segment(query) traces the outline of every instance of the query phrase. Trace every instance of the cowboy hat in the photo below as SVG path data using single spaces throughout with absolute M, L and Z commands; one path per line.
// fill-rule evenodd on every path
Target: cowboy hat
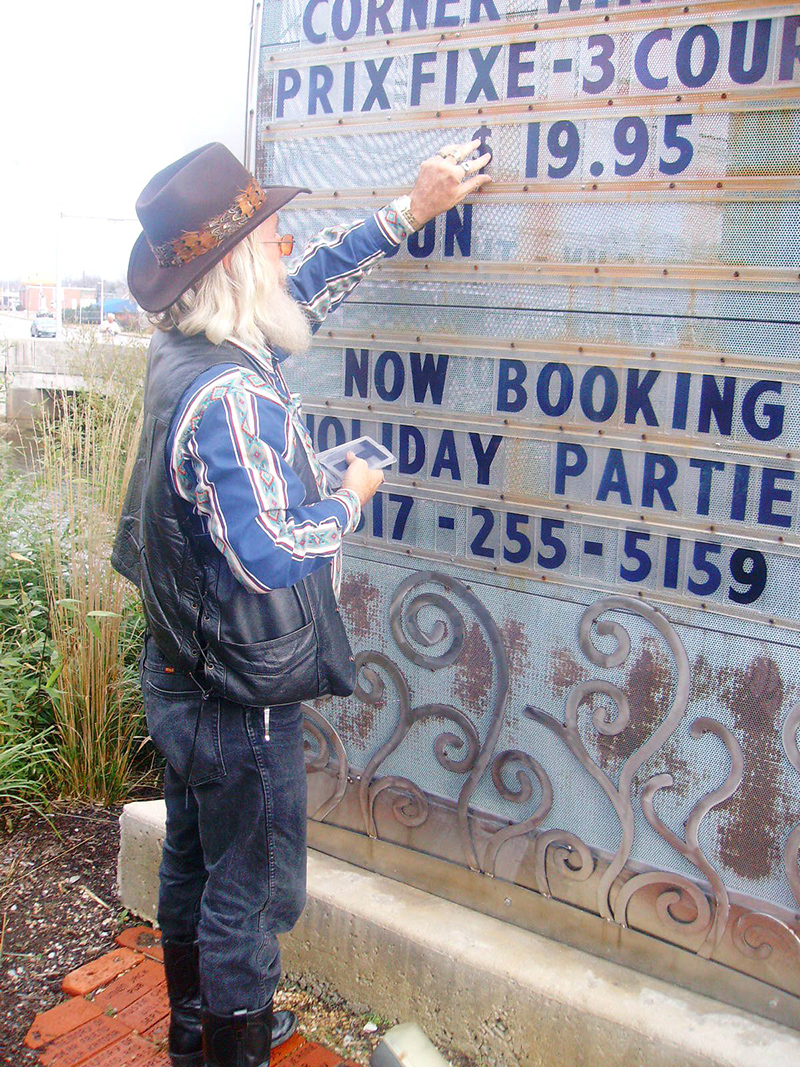
M 128 270 L 129 290 L 141 307 L 150 312 L 160 312 L 166 309 L 218 263 L 249 233 L 298 194 L 310 189 L 288 186 L 262 186 L 222 143 L 211 143 L 191 152 L 156 174 L 141 193 L 136 204 L 136 212 L 143 229 L 132 250 Z

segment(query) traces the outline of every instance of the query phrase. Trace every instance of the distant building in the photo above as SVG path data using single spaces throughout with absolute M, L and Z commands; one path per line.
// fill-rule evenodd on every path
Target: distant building
M 20 297 L 19 288 L 9 286 L 0 289 L 0 310 L 7 310 L 16 311 L 20 306 Z
M 38 281 L 26 281 L 21 284 L 18 296 L 20 308 L 32 316 L 43 311 L 54 313 L 56 308 L 56 288 L 53 280 L 44 280 Z M 62 306 L 64 310 L 76 310 L 89 306 L 96 301 L 96 291 L 94 287 L 64 287 L 62 291 Z

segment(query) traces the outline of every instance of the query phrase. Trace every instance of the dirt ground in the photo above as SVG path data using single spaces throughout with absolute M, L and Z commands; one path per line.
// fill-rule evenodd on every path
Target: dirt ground
M 38 1063 L 37 1055 L 23 1046 L 24 1037 L 35 1016 L 64 999 L 60 984 L 64 975 L 114 948 L 114 938 L 123 929 L 140 923 L 122 908 L 116 893 L 116 862 L 119 843 L 118 810 L 61 805 L 51 810 L 50 823 L 34 812 L 0 809 L 0 1063 L 6 1067 L 24 1067 Z M 350 1005 L 325 983 L 299 976 L 287 976 L 276 995 L 276 1005 L 296 1010 L 304 1034 L 365 1067 L 382 1033 L 396 1022 L 371 1014 L 367 1005 Z M 470 1060 L 442 1049 L 455 1067 L 472 1067 Z

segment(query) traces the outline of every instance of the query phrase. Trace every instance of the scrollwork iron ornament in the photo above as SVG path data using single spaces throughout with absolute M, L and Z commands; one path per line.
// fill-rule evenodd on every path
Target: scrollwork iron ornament
M 796 902 L 800 907 L 800 823 L 789 833 L 784 852 L 784 867 L 787 879 Z M 800 703 L 797 703 L 791 710 L 784 723 L 782 737 L 783 746 L 788 759 L 795 770 L 800 774 L 800 747 L 798 747 L 798 728 L 800 728 Z
M 617 786 L 591 757 L 581 737 L 578 722 L 578 710 L 587 698 L 601 692 L 616 704 L 616 715 L 610 722 L 597 709 L 593 716 L 594 727 L 603 735 L 613 736 L 623 732 L 630 720 L 630 708 L 627 697 L 616 685 L 599 679 L 581 683 L 572 689 L 567 697 L 565 725 L 540 709 L 528 707 L 525 714 L 558 735 L 609 797 L 620 823 L 622 836 L 618 850 L 599 880 L 597 888 L 597 907 L 602 917 L 613 921 L 614 916 L 610 900 L 612 887 L 628 861 L 634 838 L 634 813 L 632 799 L 632 785 L 634 777 L 647 760 L 662 747 L 677 728 L 687 706 L 690 689 L 690 668 L 685 648 L 668 620 L 656 608 L 624 596 L 615 596 L 599 600 L 584 612 L 579 625 L 579 644 L 586 657 L 597 667 L 612 668 L 623 665 L 632 651 L 629 633 L 618 621 L 599 619 L 604 613 L 614 610 L 628 612 L 646 620 L 664 638 L 674 657 L 677 673 L 677 680 L 671 706 L 662 723 L 625 762 Z M 593 626 L 599 635 L 614 637 L 616 647 L 608 653 L 597 648 L 593 641 Z
M 715 905 L 713 924 L 705 895 L 688 879 L 669 873 L 649 872 L 633 876 L 621 888 L 614 903 L 614 918 L 622 925 L 627 925 L 627 910 L 631 897 L 645 885 L 668 884 L 670 888 L 660 895 L 656 904 L 657 915 L 665 926 L 674 926 L 684 934 L 708 931 L 697 953 L 704 958 L 710 958 L 721 942 L 729 917 L 729 897 L 722 879 L 700 848 L 698 836 L 701 822 L 710 811 L 731 797 L 739 787 L 743 778 L 744 758 L 740 744 L 733 734 L 719 722 L 709 717 L 698 717 L 690 727 L 691 737 L 698 739 L 710 732 L 724 741 L 730 757 L 730 769 L 725 781 L 720 787 L 698 801 L 685 824 L 686 836 L 684 841 L 661 821 L 654 810 L 655 793 L 674 786 L 673 776 L 667 773 L 654 776 L 645 783 L 641 797 L 642 809 L 649 823 L 671 846 L 699 869 L 711 884 Z M 688 923 L 674 917 L 671 908 L 685 894 L 690 897 L 696 909 L 696 918 Z
M 549 897 L 553 895 L 549 882 L 546 865 L 548 850 L 553 849 L 553 861 L 561 876 L 577 882 L 584 882 L 589 880 L 594 872 L 595 862 L 590 850 L 582 840 L 572 833 L 559 829 L 553 829 L 537 834 L 535 845 L 535 881 L 537 890 L 544 896 Z
M 528 803 L 533 794 L 533 787 L 529 778 L 524 772 L 522 768 L 533 773 L 539 783 L 541 794 L 540 802 L 535 812 L 528 818 L 496 832 L 491 836 L 484 856 L 483 865 L 487 873 L 495 875 L 498 850 L 505 842 L 528 833 L 533 830 L 545 819 L 552 807 L 554 797 L 552 785 L 544 768 L 529 754 L 521 750 L 508 750 L 498 755 L 493 762 L 491 772 L 493 782 L 499 794 L 505 799 L 514 803 L 523 804 Z M 516 771 L 518 790 L 509 789 L 502 777 L 503 769 L 513 763 L 521 764 L 521 768 Z
M 348 761 L 346 751 L 339 735 L 333 726 L 321 713 L 317 708 L 309 704 L 303 703 L 302 708 L 304 719 L 304 730 L 314 739 L 318 746 L 317 754 L 306 759 L 306 769 L 321 771 L 326 769 L 330 762 L 330 747 L 332 743 L 337 762 L 336 786 L 333 793 L 309 818 L 315 821 L 322 821 L 338 806 L 345 794 L 348 777 Z
M 502 725 L 509 684 L 508 664 L 500 633 L 480 599 L 456 578 L 430 571 L 414 573 L 397 587 L 390 605 L 390 626 L 398 647 L 409 661 L 435 672 L 455 664 L 464 648 L 465 622 L 459 607 L 447 595 L 431 590 L 414 593 L 423 586 L 435 584 L 460 601 L 472 612 L 485 632 L 493 657 L 493 696 L 489 722 L 484 742 L 467 713 L 451 705 L 433 703 L 412 708 L 408 683 L 397 663 L 378 651 L 365 651 L 356 657 L 358 679 L 355 698 L 374 704 L 382 702 L 385 692 L 384 674 L 394 687 L 399 705 L 398 719 L 390 738 L 376 751 L 364 769 L 359 792 L 359 802 L 366 832 L 377 838 L 374 808 L 376 797 L 389 788 L 411 796 L 413 812 L 406 801 L 393 805 L 394 816 L 404 825 L 422 825 L 428 815 L 428 804 L 423 792 L 410 780 L 389 775 L 374 781 L 378 769 L 400 745 L 416 723 L 432 717 L 451 722 L 459 732 L 445 731 L 436 738 L 433 748 L 438 764 L 450 772 L 468 776 L 458 795 L 457 816 L 459 836 L 468 867 L 480 869 L 468 819 L 469 801 L 492 757 Z M 429 630 L 423 629 L 418 616 L 427 607 L 442 613 Z M 438 651 L 426 651 L 447 641 L 447 647 Z M 465 750 L 457 759 L 451 750 Z
M 777 917 L 764 912 L 743 912 L 734 922 L 731 933 L 733 944 L 747 958 L 755 960 L 766 960 L 772 955 L 777 943 L 782 943 L 796 955 L 800 954 L 800 939 L 793 929 Z

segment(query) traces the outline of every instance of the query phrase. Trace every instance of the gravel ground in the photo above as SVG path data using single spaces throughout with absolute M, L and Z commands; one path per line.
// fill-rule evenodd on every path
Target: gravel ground
M 49 822 L 33 812 L 0 810 L 0 1065 L 23 1067 L 39 1063 L 37 1055 L 23 1046 L 23 1039 L 35 1016 L 64 999 L 60 984 L 64 975 L 115 947 L 114 938 L 123 929 L 140 923 L 122 908 L 116 893 L 116 860 L 119 842 L 118 809 L 109 810 L 57 804 Z M 303 1034 L 365 1067 L 373 1049 L 387 1028 L 397 1022 L 372 1014 L 367 1005 L 350 1005 L 327 984 L 304 976 L 287 975 L 278 992 L 275 1005 L 297 1011 Z M 443 1049 L 454 1067 L 473 1067 L 473 1061 Z

